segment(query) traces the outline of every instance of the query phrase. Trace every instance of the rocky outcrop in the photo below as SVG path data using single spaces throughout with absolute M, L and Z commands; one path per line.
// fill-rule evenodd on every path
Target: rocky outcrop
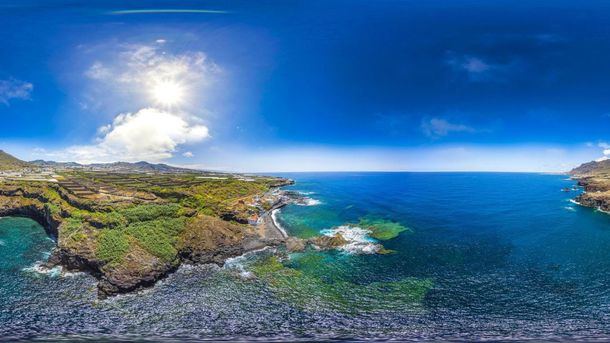
M 578 180 L 578 184 L 586 191 L 575 198 L 575 199 L 580 205 L 597 209 L 607 212 L 610 212 L 610 179 L 602 178 L 589 177 Z
M 336 249 L 348 243 L 348 242 L 341 234 L 335 234 L 337 235 L 329 236 L 325 235 L 313 237 L 308 239 L 302 239 L 294 237 L 290 237 L 286 239 L 285 245 L 288 252 L 300 252 L 305 250 L 307 246 L 311 246 L 318 250 L 327 250 Z
M 181 258 L 186 261 L 200 264 L 213 263 L 218 265 L 222 265 L 226 259 L 244 254 L 245 252 L 261 247 L 259 243 L 262 238 L 244 229 L 244 226 L 238 225 L 215 217 L 204 215 L 199 215 L 187 224 L 186 228 L 179 238 L 178 246 Z
M 575 199 L 580 205 L 597 209 L 606 212 L 610 212 L 610 160 L 604 160 L 586 163 L 572 170 L 569 175 L 578 180 L 578 185 L 584 188 L 584 192 Z
M 169 262 L 165 262 L 149 253 L 140 247 L 137 247 L 124 257 L 122 263 L 103 267 L 103 273 L 100 278 L 98 285 L 98 293 L 101 298 L 120 293 L 125 293 L 154 285 L 159 280 L 163 278 L 176 269 L 179 265 L 179 261 Z

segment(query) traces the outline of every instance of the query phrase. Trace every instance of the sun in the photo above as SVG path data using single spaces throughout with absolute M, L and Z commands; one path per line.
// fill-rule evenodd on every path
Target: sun
M 183 87 L 179 83 L 172 81 L 160 81 L 153 86 L 152 91 L 152 95 L 155 101 L 160 104 L 166 106 L 172 106 L 180 104 L 184 100 L 185 92 Z

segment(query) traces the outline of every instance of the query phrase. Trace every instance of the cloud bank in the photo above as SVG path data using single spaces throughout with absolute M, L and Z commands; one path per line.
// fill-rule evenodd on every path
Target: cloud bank
M 153 108 L 147 108 L 134 113 L 119 114 L 112 123 L 99 129 L 100 135 L 96 144 L 69 147 L 61 157 L 71 159 L 81 163 L 110 162 L 119 160 L 132 162 L 144 160 L 154 162 L 158 162 L 173 156 L 179 145 L 197 143 L 209 137 L 209 131 L 207 127 L 191 122 L 178 115 Z

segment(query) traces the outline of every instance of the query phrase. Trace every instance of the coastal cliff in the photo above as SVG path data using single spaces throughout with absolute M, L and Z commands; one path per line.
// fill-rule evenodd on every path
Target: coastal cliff
M 0 216 L 23 216 L 32 218 L 41 224 L 57 245 L 45 266 L 49 268 L 60 266 L 65 269 L 88 272 L 98 279 L 98 294 L 101 298 L 148 287 L 177 269 L 183 263 L 213 263 L 222 265 L 227 258 L 234 257 L 254 249 L 284 243 L 281 235 L 267 235 L 268 230 L 259 230 L 257 219 L 281 203 L 273 189 L 293 183 L 288 179 L 258 177 L 251 179 L 230 178 L 222 179 L 202 179 L 195 176 L 164 175 L 152 179 L 145 175 L 123 175 L 80 173 L 67 175 L 57 183 L 8 180 L 0 181 Z
M 594 208 L 606 212 L 610 212 L 610 160 L 603 160 L 586 163 L 570 171 L 572 178 L 577 179 L 579 186 L 583 187 L 584 192 L 575 198 L 576 202 L 583 206 Z

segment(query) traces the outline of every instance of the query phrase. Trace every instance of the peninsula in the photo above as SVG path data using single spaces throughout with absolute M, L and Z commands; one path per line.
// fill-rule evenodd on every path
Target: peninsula
M 574 178 L 578 180 L 578 185 L 583 187 L 585 192 L 581 194 L 575 199 L 580 205 L 597 209 L 606 212 L 610 212 L 610 160 L 606 160 L 594 161 L 586 163 L 570 171 L 570 175 Z
M 98 294 L 101 298 L 150 286 L 184 263 L 212 263 L 221 264 L 227 259 L 261 247 L 282 244 L 285 238 L 269 220 L 268 212 L 283 205 L 283 197 L 273 189 L 292 184 L 292 180 L 274 177 L 200 171 L 144 162 L 132 163 L 121 162 L 108 164 L 86 165 L 42 161 L 24 162 L 0 150 L 0 216 L 27 216 L 40 223 L 57 244 L 45 267 L 60 266 L 68 270 L 86 271 L 98 279 Z

